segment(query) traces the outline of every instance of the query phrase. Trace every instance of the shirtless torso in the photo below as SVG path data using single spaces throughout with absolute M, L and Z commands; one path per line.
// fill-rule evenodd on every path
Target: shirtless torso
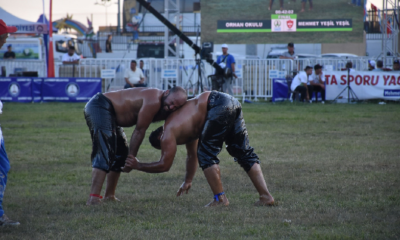
M 162 100 L 163 91 L 161 90 L 149 88 L 132 88 L 129 89 L 111 92 L 105 93 L 104 94 L 112 103 L 115 110 L 116 115 L 116 119 L 118 126 L 125 127 L 130 127 L 137 124 L 138 116 L 141 109 L 143 105 L 144 101 L 151 106 L 156 109 L 156 114 L 160 115 L 164 111 L 158 111 L 161 107 L 162 103 L 161 98 Z M 156 119 L 162 120 L 162 116 L 157 116 Z M 166 117 L 164 115 L 164 120 Z M 152 121 L 153 119 L 149 120 Z
M 198 96 L 197 98 L 189 100 L 184 106 L 170 115 L 166 121 L 164 125 L 164 131 L 165 137 L 170 134 L 174 136 L 169 136 L 175 138 L 176 145 L 186 144 L 195 140 L 199 138 L 207 115 L 207 102 L 210 92 L 205 92 Z M 160 142 L 169 141 L 163 137 Z

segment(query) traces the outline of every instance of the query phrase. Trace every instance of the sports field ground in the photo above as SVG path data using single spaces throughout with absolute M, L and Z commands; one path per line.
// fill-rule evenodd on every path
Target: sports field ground
M 175 194 L 184 178 L 185 170 L 185 146 L 179 147 L 174 164 L 168 173 L 150 174 L 135 171 L 121 176 L 117 196 L 122 202 L 93 207 L 84 206 L 89 194 L 91 174 L 90 156 L 91 140 L 83 115 L 84 104 L 67 104 L 57 103 L 27 104 L 5 103 L 4 112 L 0 117 L 7 151 L 12 165 L 4 198 L 5 213 L 11 218 L 22 222 L 19 227 L 0 227 L 0 239 L 400 239 L 400 104 L 324 104 L 272 104 L 268 103 L 246 104 L 243 108 L 251 144 L 259 156 L 269 189 L 277 203 L 272 207 L 256 207 L 252 206 L 258 196 L 247 175 L 232 159 L 225 150 L 220 154 L 223 185 L 231 206 L 211 209 L 202 207 L 212 200 L 212 194 L 200 168 L 196 174 L 189 194 L 176 199 Z M 146 162 L 159 160 L 160 152 L 151 148 L 146 136 L 137 158 Z M 152 124 L 146 135 L 160 125 Z M 127 137 L 131 135 L 133 128 L 126 128 Z

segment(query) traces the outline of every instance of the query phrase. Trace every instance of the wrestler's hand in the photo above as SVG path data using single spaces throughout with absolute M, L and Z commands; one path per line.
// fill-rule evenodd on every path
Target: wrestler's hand
M 183 183 L 177 192 L 177 197 L 182 196 L 185 191 L 186 191 L 186 194 L 188 194 L 188 192 L 191 187 L 192 183 L 183 182 Z
M 125 162 L 125 166 L 121 168 L 123 172 L 129 173 L 132 169 L 138 169 L 138 165 L 139 161 L 137 158 L 132 155 L 128 155 L 128 156 Z

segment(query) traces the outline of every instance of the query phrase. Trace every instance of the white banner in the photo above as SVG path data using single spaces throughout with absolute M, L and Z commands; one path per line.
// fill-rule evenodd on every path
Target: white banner
M 344 71 L 340 72 L 328 71 L 324 72 L 326 85 L 326 100 L 333 100 L 337 97 L 344 99 L 348 99 L 348 89 L 345 88 L 348 86 L 347 78 L 349 78 L 349 85 L 359 100 L 372 99 L 400 100 L 400 72 L 391 71 L 392 72 L 352 71 L 348 77 L 348 73 Z

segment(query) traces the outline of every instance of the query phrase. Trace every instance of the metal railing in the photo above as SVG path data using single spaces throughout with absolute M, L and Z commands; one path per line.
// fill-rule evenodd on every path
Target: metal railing
M 47 70 L 45 61 L 41 60 L 23 60 L 13 59 L 9 59 L 7 60 L 0 60 L 0 74 L 3 76 L 23 76 L 29 74 L 29 76 L 33 76 L 35 72 L 37 72 L 37 76 L 40 77 L 45 77 L 47 74 Z
M 236 59 L 236 73 L 239 77 L 233 79 L 233 95 L 237 97 L 244 97 L 256 100 L 272 97 L 273 88 L 272 83 L 272 78 L 291 78 L 296 72 L 301 71 L 307 66 L 313 66 L 316 64 L 320 64 L 324 66 L 324 71 L 343 71 L 346 67 L 346 63 L 351 62 L 354 70 L 363 71 L 368 70 L 368 58 L 362 57 L 345 59 L 341 58 L 317 58 L 292 60 L 286 59 Z M 212 66 L 204 61 L 201 62 L 201 79 L 199 77 L 195 59 L 144 59 L 145 81 L 147 86 L 166 90 L 174 86 L 182 86 L 187 90 L 189 95 L 197 94 L 201 85 L 204 91 L 211 90 L 212 85 L 208 76 L 214 74 L 215 71 Z M 125 72 L 130 68 L 130 59 L 81 59 L 78 65 L 66 65 L 59 62 L 55 62 L 55 71 L 56 77 L 95 78 L 101 78 L 101 69 L 115 69 L 116 74 L 114 79 L 106 79 L 104 82 L 104 91 L 110 91 L 122 89 L 126 83 L 124 77 Z M 10 74 L 32 71 L 37 71 L 39 77 L 46 77 L 46 68 L 45 61 L 0 60 L 0 67 L 4 68 L 8 76 Z M 391 66 L 395 58 L 387 58 L 386 66 Z M 169 71 L 172 75 L 167 76 L 162 72 Z

